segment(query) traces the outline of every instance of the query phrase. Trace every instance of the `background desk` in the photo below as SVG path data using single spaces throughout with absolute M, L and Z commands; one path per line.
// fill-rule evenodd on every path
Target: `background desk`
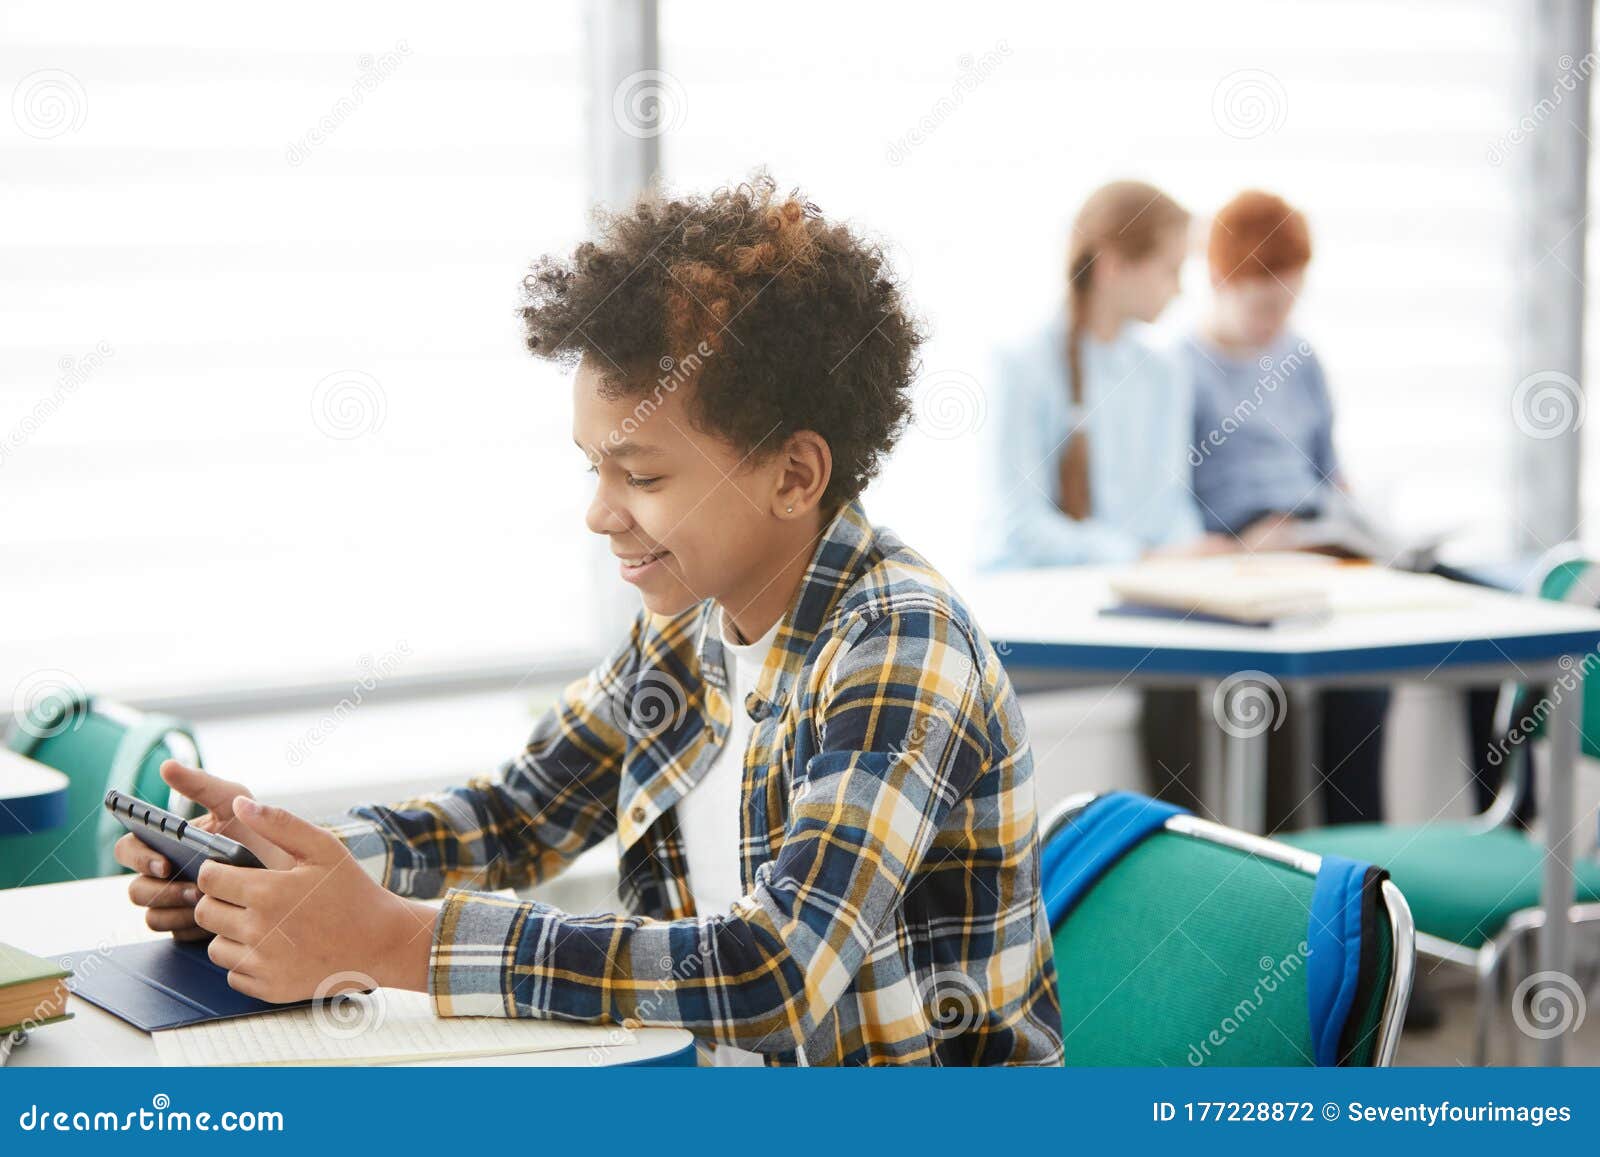
M 143 914 L 127 897 L 129 876 L 123 876 L 0 891 L 0 939 L 44 958 L 77 949 L 162 938 L 144 925 Z M 154 1067 L 160 1064 L 152 1037 L 85 1001 L 72 998 L 73 1019 L 39 1028 L 11 1057 L 10 1066 L 102 1065 Z M 604 1046 L 605 1065 L 631 1064 L 674 1057 L 693 1047 L 691 1034 L 679 1028 L 644 1028 L 633 1032 L 633 1042 Z M 593 1049 L 586 1047 L 551 1052 L 424 1062 L 429 1065 L 504 1066 L 589 1066 L 595 1062 Z
M 68 814 L 68 778 L 62 773 L 0 746 L 0 836 L 27 834 L 59 828 L 65 825 Z
M 1248 684 L 1229 679 L 1248 671 L 1268 676 L 1288 693 L 1330 686 L 1410 681 L 1478 687 L 1508 679 L 1535 684 L 1561 678 L 1578 682 L 1554 704 L 1544 729 L 1550 751 L 1548 789 L 1542 819 L 1547 844 L 1541 898 L 1548 917 L 1541 934 L 1542 968 L 1571 974 L 1567 912 L 1574 895 L 1573 878 L 1564 866 L 1573 856 L 1576 769 L 1579 753 L 1578 710 L 1587 660 L 1600 648 L 1600 611 L 1455 584 L 1448 608 L 1351 611 L 1315 625 L 1257 628 L 1100 614 L 1114 600 L 1108 581 L 1114 569 L 1085 567 L 1015 572 L 981 580 L 969 593 L 976 618 L 1021 682 L 1047 672 L 1061 684 L 1191 685 L 1201 692 L 1201 716 L 1214 720 L 1201 769 L 1208 795 L 1230 825 L 1258 832 L 1263 823 L 1267 728 L 1221 727 L 1211 708 L 1220 695 L 1227 718 L 1250 718 L 1229 708 L 1228 695 L 1252 693 Z M 1544 1042 L 1546 1063 L 1559 1063 L 1563 1041 L 1559 1035 Z

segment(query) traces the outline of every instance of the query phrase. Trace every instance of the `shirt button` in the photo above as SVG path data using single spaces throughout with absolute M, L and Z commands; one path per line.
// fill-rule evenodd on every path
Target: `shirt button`
M 647 816 L 647 810 L 641 805 L 635 805 L 630 812 L 630 818 L 636 824 L 643 824 Z

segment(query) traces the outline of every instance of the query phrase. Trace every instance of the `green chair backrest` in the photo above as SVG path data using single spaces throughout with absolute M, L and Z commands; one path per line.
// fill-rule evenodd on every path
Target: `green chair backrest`
M 87 698 L 48 705 L 26 723 L 13 723 L 7 746 L 69 776 L 67 827 L 23 836 L 0 837 L 0 888 L 28 886 L 116 874 L 122 870 L 111 858 L 110 846 L 121 830 L 102 808 L 107 788 L 115 787 L 161 807 L 169 806 L 170 792 L 158 769 L 168 757 L 199 764 L 198 752 L 186 725 L 172 718 L 141 714 L 118 704 Z
M 1308 923 L 1315 877 L 1297 868 L 1194 835 L 1168 830 L 1153 833 L 1114 864 L 1061 920 L 1054 933 L 1055 962 L 1060 984 L 1066 1064 L 1085 1066 L 1314 1066 L 1306 970 Z M 1368 1007 L 1353 1011 L 1362 1027 L 1353 1063 L 1372 1064 L 1394 962 L 1393 936 L 1387 922 L 1380 920 L 1376 983 Z
M 1577 555 L 1560 558 L 1551 564 L 1538 581 L 1538 593 L 1541 598 L 1592 607 L 1600 606 L 1600 572 L 1595 569 L 1595 560 Z M 1600 691 L 1591 692 L 1591 686 L 1586 681 L 1580 723 L 1581 748 L 1584 755 L 1600 760 Z M 1542 722 L 1535 733 L 1543 734 Z

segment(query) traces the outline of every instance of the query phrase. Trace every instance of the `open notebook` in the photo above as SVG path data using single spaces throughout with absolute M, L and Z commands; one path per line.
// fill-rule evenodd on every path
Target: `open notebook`
M 547 1021 L 488 1017 L 435 1017 L 427 994 L 396 989 L 378 989 L 368 994 L 354 994 L 322 1005 L 202 1023 L 152 1034 L 163 1066 L 312 1065 L 357 1065 L 422 1062 L 472 1056 L 496 1056 L 613 1045 L 632 1036 L 620 1028 Z

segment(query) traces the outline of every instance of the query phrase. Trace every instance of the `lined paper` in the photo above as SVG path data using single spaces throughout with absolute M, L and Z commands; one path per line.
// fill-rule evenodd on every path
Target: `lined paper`
M 209 1022 L 153 1033 L 157 1051 L 163 1066 L 322 1065 L 397 1063 L 611 1046 L 633 1042 L 632 1034 L 614 1026 L 593 1026 L 550 1021 L 488 1017 L 435 1017 L 426 993 L 379 988 L 370 994 L 354 994 L 326 1004 Z

